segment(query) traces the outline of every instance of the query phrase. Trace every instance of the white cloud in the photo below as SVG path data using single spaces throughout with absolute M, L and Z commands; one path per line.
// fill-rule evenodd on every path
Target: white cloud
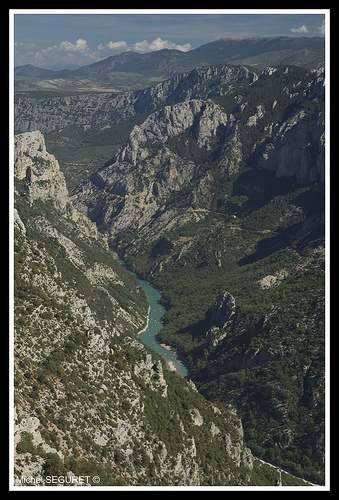
M 72 43 L 67 41 L 61 42 L 59 46 L 55 46 L 60 50 L 66 52 L 79 52 L 83 53 L 89 51 L 89 48 L 85 39 L 79 39 L 74 43 Z
M 98 45 L 93 51 L 84 38 L 79 38 L 74 42 L 66 40 L 54 45 L 43 48 L 37 51 L 33 44 L 29 44 L 15 43 L 15 65 L 21 65 L 29 63 L 40 67 L 52 68 L 72 65 L 79 66 L 86 65 L 104 58 L 113 53 L 119 53 L 131 50 L 141 53 L 151 52 L 163 49 L 176 49 L 184 52 L 190 50 L 191 46 L 189 43 L 179 44 L 158 37 L 152 41 L 142 40 L 130 45 L 125 40 L 111 41 L 104 45 L 102 44 Z
M 120 51 L 128 50 L 128 45 L 126 41 L 115 41 L 117 42 L 110 41 L 109 43 L 104 46 L 100 44 L 97 49 L 101 51 L 107 49 L 111 50 Z
M 98 60 L 99 58 L 98 52 L 93 52 L 90 48 L 86 40 L 82 38 L 78 38 L 74 43 L 69 41 L 63 41 L 58 44 L 42 49 L 39 51 L 30 54 L 30 59 L 32 64 L 44 67 L 56 66 L 73 64 L 76 65 L 84 65 L 89 63 L 89 61 L 93 62 Z M 21 64 L 22 57 L 17 57 L 18 64 Z
M 141 53 L 151 52 L 163 49 L 174 49 L 186 52 L 191 49 L 191 45 L 189 43 L 183 44 L 177 44 L 168 40 L 163 40 L 159 37 L 152 41 L 144 40 L 139 41 L 129 46 L 126 41 L 111 41 L 104 46 L 100 44 L 97 48 L 101 51 L 108 49 L 113 51 L 117 51 L 119 52 L 128 50 L 132 50 Z
M 321 35 L 325 35 L 325 20 L 323 20 L 322 24 L 319 28 L 318 26 L 318 29 Z
M 86 53 L 86 54 L 90 53 L 90 49 L 88 45 L 86 40 L 80 38 L 74 43 L 68 41 L 64 41 L 57 45 L 51 46 L 41 50 L 41 54 L 48 54 L 55 53 L 53 54 L 68 53 Z
M 291 28 L 290 31 L 294 33 L 308 33 L 308 29 L 307 29 L 306 25 L 303 25 L 298 28 Z
M 163 40 L 159 37 L 152 41 L 151 43 L 146 40 L 140 41 L 133 44 L 132 49 L 138 52 L 142 53 L 160 50 L 165 49 L 174 49 L 186 52 L 191 49 L 190 43 L 183 44 L 183 45 L 172 42 L 167 40 Z

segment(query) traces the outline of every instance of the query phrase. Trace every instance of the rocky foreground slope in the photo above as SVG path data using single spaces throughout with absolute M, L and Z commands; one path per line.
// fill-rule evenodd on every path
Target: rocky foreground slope
M 14 334 L 15 404 L 15 480 L 17 485 L 22 478 L 36 478 L 31 484 L 45 484 L 50 476 L 71 477 L 90 476 L 89 485 L 95 475 L 100 477 L 100 485 L 142 485 L 275 484 L 278 473 L 256 461 L 243 442 L 242 423 L 231 405 L 208 403 L 197 391 L 195 385 L 166 370 L 161 361 L 148 352 L 137 338 L 137 333 L 145 326 L 148 304 L 136 280 L 119 265 L 107 247 L 106 240 L 89 220 L 74 208 L 56 159 L 46 151 L 44 139 L 40 131 L 16 135 L 15 140 L 15 248 L 15 329 Z

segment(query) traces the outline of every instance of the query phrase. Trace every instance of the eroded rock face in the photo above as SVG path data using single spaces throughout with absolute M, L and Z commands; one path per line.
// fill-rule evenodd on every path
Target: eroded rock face
M 92 220 L 96 221 L 100 227 L 108 228 L 113 238 L 126 229 L 134 229 L 140 232 L 141 228 L 147 228 L 147 233 L 143 235 L 143 239 L 153 236 L 149 233 L 156 224 L 155 234 L 159 237 L 163 227 L 168 227 L 172 220 L 175 225 L 180 218 L 179 224 L 187 222 L 196 216 L 188 210 L 180 214 L 176 213 L 174 221 L 173 214 L 163 210 L 168 198 L 188 186 L 197 179 L 201 178 L 190 198 L 198 206 L 200 202 L 205 206 L 210 184 L 214 181 L 209 173 L 203 174 L 205 167 L 180 154 L 167 144 L 170 139 L 177 139 L 183 148 L 188 147 L 182 135 L 190 131 L 200 151 L 209 151 L 214 143 L 227 133 L 233 137 L 238 132 L 234 129 L 234 117 L 226 114 L 219 105 L 210 100 L 193 99 L 171 106 L 166 106 L 161 110 L 151 114 L 143 123 L 134 127 L 126 143 L 110 164 L 93 176 L 92 180 L 85 183 L 72 199 L 79 209 L 85 210 Z M 231 154 L 220 168 L 237 168 Z M 238 144 L 236 140 L 230 142 L 232 148 L 238 151 Z M 229 149 L 222 149 L 223 156 L 229 154 Z
M 228 332 L 228 328 L 231 325 L 236 313 L 236 306 L 234 296 L 226 291 L 218 296 L 212 308 L 211 313 L 210 326 L 206 332 L 206 338 L 210 346 L 215 347 L 225 338 Z
M 64 177 L 60 169 L 59 164 L 55 157 L 46 151 L 45 141 L 43 135 L 38 131 L 15 135 L 14 172 L 15 177 L 19 180 L 26 179 L 29 193 L 30 204 L 35 200 L 51 201 L 57 209 L 65 211 L 67 206 L 70 202 L 69 196 Z
M 152 114 L 139 126 L 135 126 L 132 131 L 126 145 L 117 157 L 118 162 L 126 161 L 134 165 L 151 155 L 145 144 L 148 141 L 165 143 L 170 138 L 177 136 L 181 134 L 194 125 L 194 133 L 199 147 L 203 147 L 210 149 L 210 138 L 216 136 L 221 127 L 225 128 L 228 122 L 228 117 L 222 110 L 220 106 L 209 100 L 194 99 L 170 106 L 166 106 L 160 111 Z
M 281 269 L 281 270 L 277 272 L 273 275 L 268 275 L 257 281 L 261 289 L 268 289 L 274 286 L 277 286 L 287 277 L 289 273 L 285 269 Z
M 145 360 L 134 365 L 134 374 L 142 379 L 145 384 L 149 386 L 153 390 L 162 390 L 162 397 L 167 397 L 167 384 L 164 378 L 162 365 L 160 360 L 154 362 L 150 354 L 146 354 Z
M 306 80 L 294 81 L 293 85 L 282 87 L 281 82 L 289 72 L 271 68 L 260 75 L 259 81 L 266 79 L 271 92 L 270 96 L 251 97 L 251 92 L 259 78 L 244 68 L 230 68 L 223 66 L 198 69 L 184 75 L 178 75 L 167 81 L 136 94 L 134 104 L 136 112 L 147 111 L 148 115 L 142 123 L 133 127 L 126 142 L 109 162 L 78 190 L 73 199 L 76 206 L 96 222 L 100 228 L 109 232 L 113 242 L 122 248 L 131 242 L 125 239 L 124 231 L 135 231 L 133 246 L 151 242 L 164 235 L 164 228 L 171 224 L 175 227 L 197 219 L 196 209 L 200 210 L 199 216 L 203 218 L 203 210 L 208 211 L 218 187 L 216 182 L 225 182 L 239 173 L 246 163 L 251 168 L 273 170 L 277 177 L 294 177 L 300 182 L 322 182 L 324 178 L 324 118 L 321 112 L 309 113 L 303 105 L 304 100 L 313 99 L 316 105 L 323 99 L 324 74 L 320 71 L 301 76 Z M 177 193 L 185 213 L 181 210 L 175 210 Z M 273 91 L 277 83 L 281 86 L 283 93 Z M 275 113 L 279 106 L 284 108 L 284 112 Z M 239 94 L 230 94 L 235 88 L 239 88 Z M 244 93 L 242 85 L 249 91 Z
M 215 303 L 212 308 L 211 318 L 210 322 L 211 326 L 216 326 L 220 328 L 225 328 L 235 313 L 235 300 L 232 294 L 226 291 L 219 295 Z
M 289 177 L 295 175 L 298 181 L 303 182 L 324 182 L 325 175 L 324 164 L 325 125 L 323 117 L 316 118 L 307 116 L 305 112 L 301 111 L 283 123 L 279 129 L 265 146 L 257 165 L 261 168 L 265 168 L 276 171 L 277 177 Z

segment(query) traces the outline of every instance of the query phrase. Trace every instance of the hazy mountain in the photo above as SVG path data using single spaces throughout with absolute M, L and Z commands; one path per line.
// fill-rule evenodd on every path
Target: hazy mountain
M 117 90 L 142 88 L 156 81 L 164 80 L 176 73 L 190 70 L 195 67 L 221 63 L 242 64 L 252 65 L 261 69 L 269 65 L 287 64 L 298 65 L 309 69 L 324 66 L 324 38 L 320 37 L 257 37 L 241 39 L 233 38 L 223 38 L 187 52 L 165 49 L 144 54 L 136 53 L 131 51 L 116 55 L 72 71 L 68 70 L 57 71 L 45 70 L 28 65 L 15 68 L 15 90 L 97 90 Z

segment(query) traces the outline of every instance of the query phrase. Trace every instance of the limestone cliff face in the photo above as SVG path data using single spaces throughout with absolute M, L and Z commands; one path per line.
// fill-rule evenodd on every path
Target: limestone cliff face
M 226 337 L 227 333 L 227 329 L 231 324 L 234 319 L 236 308 L 235 300 L 232 294 L 228 292 L 224 292 L 218 296 L 211 310 L 211 314 L 210 323 L 209 327 L 205 335 L 209 345 L 215 347 Z
M 195 99 L 171 106 L 166 106 L 160 111 L 152 114 L 144 121 L 142 125 L 134 127 L 131 133 L 127 144 L 116 158 L 118 162 L 126 161 L 134 165 L 151 155 L 145 143 L 148 141 L 155 143 L 159 142 L 164 143 L 169 139 L 178 136 L 183 133 L 188 129 L 194 127 L 193 133 L 199 147 L 203 148 L 210 149 L 210 141 L 225 129 L 229 120 L 227 116 L 218 105 L 209 100 L 203 100 Z
M 63 173 L 61 172 L 59 164 L 56 158 L 46 150 L 45 140 L 43 134 L 37 131 L 15 135 L 14 140 L 14 176 L 18 181 L 22 181 L 25 186 L 25 196 L 28 202 L 32 206 L 36 200 L 40 200 L 45 203 L 50 203 L 58 211 L 59 215 L 63 218 L 69 219 L 77 223 L 77 227 L 80 228 L 84 235 L 97 239 L 98 235 L 97 228 L 86 216 L 75 208 L 70 198 Z M 49 225 L 47 222 L 46 227 L 46 232 Z
M 178 74 L 163 82 L 139 92 L 135 107 L 137 112 L 152 112 L 162 103 L 168 104 L 173 101 L 177 103 L 192 99 L 207 98 L 212 98 L 226 94 L 230 88 L 239 83 L 253 83 L 258 79 L 258 75 L 246 67 L 241 66 L 235 67 L 224 65 L 210 66 L 196 68 L 188 73 Z M 214 85 L 210 85 L 211 81 L 213 81 Z
M 59 97 L 39 100 L 18 98 L 15 103 L 15 133 L 39 130 L 44 134 L 57 130 L 76 125 L 81 126 L 87 125 L 104 127 L 108 125 L 125 119 L 134 114 L 134 94 L 130 92 L 126 92 L 116 96 L 108 94 L 73 96 L 58 98 Z
M 275 170 L 278 177 L 287 177 L 295 175 L 299 182 L 324 182 L 325 178 L 325 171 L 324 167 L 325 161 L 325 127 L 324 118 L 321 116 L 313 117 L 308 116 L 302 110 L 284 122 L 279 128 L 272 138 L 266 144 L 258 161 L 258 167 Z
M 46 201 L 51 201 L 55 207 L 61 210 L 65 210 L 70 201 L 64 177 L 60 170 L 58 162 L 55 157 L 47 152 L 43 135 L 38 131 L 21 134 L 15 136 L 14 152 L 14 175 L 19 180 L 26 180 L 29 193 L 30 204 L 39 199 Z
M 126 142 L 112 159 L 78 190 L 72 201 L 99 224 L 100 229 L 108 230 L 113 240 L 123 246 L 123 231 L 138 230 L 134 243 L 141 237 L 145 243 L 162 236 L 169 223 L 176 226 L 203 216 L 203 210 L 208 210 L 214 194 L 219 189 L 216 182 L 225 182 L 237 176 L 244 167 L 272 170 L 279 177 L 295 177 L 301 183 L 324 182 L 324 115 L 319 111 L 310 113 L 309 109 L 322 109 L 324 74 L 320 71 L 294 75 L 291 69 L 267 68 L 259 77 L 245 68 L 220 67 L 202 68 L 174 78 L 138 93 L 135 108 L 150 113 L 142 123 L 133 127 Z M 187 208 L 185 212 L 176 210 L 178 202 L 168 202 L 175 199 Z M 269 89 L 270 94 L 268 98 L 262 89 Z M 173 98 L 176 104 L 165 105 Z
M 215 303 L 212 308 L 210 322 L 211 326 L 217 326 L 220 328 L 225 328 L 235 313 L 235 300 L 232 294 L 228 292 L 224 292 L 219 295 Z
M 192 193 L 192 200 L 206 195 L 212 179 L 208 172 L 204 175 L 205 167 L 182 154 L 176 148 L 188 148 L 189 139 L 183 139 L 185 133 L 189 133 L 200 151 L 207 154 L 226 135 L 231 137 L 229 144 L 231 149 L 237 150 L 237 133 L 232 115 L 227 115 L 219 105 L 210 100 L 193 99 L 171 106 L 166 106 L 161 110 L 150 114 L 142 124 L 134 127 L 127 142 L 110 164 L 93 176 L 92 181 L 85 183 L 73 198 L 78 207 L 87 205 L 87 212 L 92 219 L 97 221 L 100 227 L 107 228 L 113 236 L 119 231 L 129 228 L 141 229 L 149 224 L 156 213 L 162 208 L 168 197 L 175 193 L 179 193 L 195 179 L 201 178 L 197 190 Z M 230 150 L 225 148 L 222 152 L 222 161 L 231 169 L 233 165 L 232 159 L 224 160 Z M 184 215 L 183 223 L 196 216 L 188 211 Z M 172 215 L 167 215 L 165 225 L 172 219 Z M 168 147 L 170 139 L 179 141 Z M 158 225 L 158 236 L 162 230 Z

